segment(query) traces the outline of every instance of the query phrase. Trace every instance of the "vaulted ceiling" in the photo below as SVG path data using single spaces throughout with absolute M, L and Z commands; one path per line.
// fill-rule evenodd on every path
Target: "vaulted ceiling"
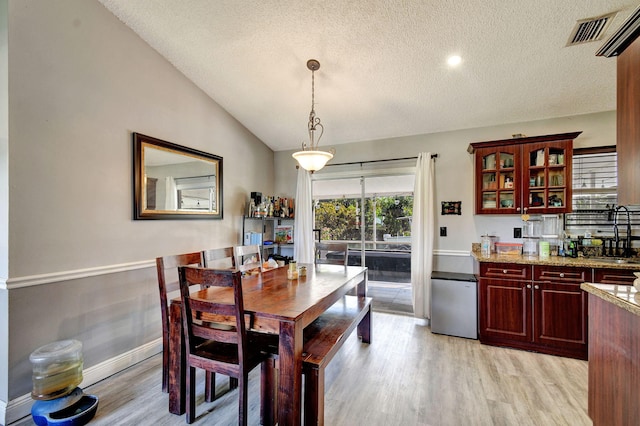
M 284 0 L 99 0 L 108 9 L 220 105 L 275 151 L 298 148 L 308 138 L 306 128 L 311 105 L 311 73 L 306 66 L 307 59 L 316 58 L 322 66 L 315 74 L 315 109 L 326 129 L 320 146 L 327 147 L 351 142 L 446 131 L 615 110 L 615 59 L 596 57 L 595 53 L 637 6 L 636 1 L 610 0 L 466 0 L 456 1 L 418 0 L 336 0 L 316 1 Z M 616 12 L 601 40 L 565 47 L 577 21 Z M 462 57 L 461 65 L 452 69 L 445 60 L 453 53 Z

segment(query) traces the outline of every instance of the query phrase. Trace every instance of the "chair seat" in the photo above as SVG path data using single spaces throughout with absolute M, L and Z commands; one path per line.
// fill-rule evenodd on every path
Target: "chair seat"
M 237 349 L 237 345 L 224 343 L 213 341 L 206 341 L 195 348 L 192 354 L 189 355 L 189 358 L 199 358 L 221 363 L 237 365 L 239 362 Z M 247 360 L 248 364 L 252 361 L 251 358 L 258 358 L 256 357 L 251 357 Z
M 237 345 L 210 340 L 207 340 L 197 346 L 192 356 L 229 364 L 239 364 Z M 265 333 L 247 332 L 247 344 L 251 347 L 247 352 L 248 358 L 244 360 L 249 365 L 256 365 L 264 359 L 264 355 L 277 354 L 278 346 L 278 335 Z
M 261 351 L 270 354 L 278 354 L 279 336 L 276 334 L 262 332 L 248 331 L 247 333 L 248 339 L 251 344 L 253 348 L 257 348 Z

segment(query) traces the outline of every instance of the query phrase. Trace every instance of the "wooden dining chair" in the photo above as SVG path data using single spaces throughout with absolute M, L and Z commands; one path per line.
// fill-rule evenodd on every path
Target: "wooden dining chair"
M 247 425 L 248 374 L 258 365 L 263 364 L 263 368 L 273 360 L 272 354 L 278 351 L 278 335 L 246 331 L 241 272 L 237 270 L 218 270 L 194 267 L 179 267 L 179 273 L 182 304 L 182 316 L 185 332 L 187 369 L 186 384 L 186 422 L 191 423 L 196 419 L 195 402 L 195 381 L 196 367 L 214 373 L 222 373 L 238 379 L 239 399 L 238 424 Z M 191 298 L 189 287 L 195 285 L 231 288 L 233 299 L 200 300 Z M 197 319 L 211 317 L 232 316 L 235 320 L 222 326 L 212 326 Z
M 234 249 L 234 256 L 236 268 L 243 273 L 262 272 L 262 259 L 260 246 L 256 245 L 250 245 L 246 246 L 236 246 Z
M 339 242 L 315 242 L 315 264 L 333 264 L 347 266 L 348 262 L 348 244 Z
M 221 248 L 204 250 L 203 253 L 204 267 L 208 268 L 223 269 L 235 269 L 235 264 L 234 251 L 233 247 L 224 247 L 226 248 Z
M 163 357 L 162 366 L 162 392 L 168 392 L 169 370 L 169 330 L 170 324 L 169 302 L 170 300 L 168 294 L 179 291 L 180 287 L 178 276 L 178 267 L 191 265 L 198 266 L 203 266 L 203 252 L 193 252 L 184 254 L 165 256 L 156 258 L 157 275 L 160 298 L 162 329 Z M 212 401 L 215 396 L 215 375 L 209 373 L 206 378 L 206 401 Z M 233 381 L 230 386 L 233 387 Z

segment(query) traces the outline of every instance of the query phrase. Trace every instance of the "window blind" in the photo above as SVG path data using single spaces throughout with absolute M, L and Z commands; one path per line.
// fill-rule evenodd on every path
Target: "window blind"
M 582 154 L 574 152 L 572 177 L 573 181 L 573 210 L 604 210 L 617 204 L 617 152 L 588 153 Z

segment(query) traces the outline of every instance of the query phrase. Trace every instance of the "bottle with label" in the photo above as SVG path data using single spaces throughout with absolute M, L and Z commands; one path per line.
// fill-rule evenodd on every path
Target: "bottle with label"
M 540 241 L 539 244 L 539 257 L 542 258 L 548 258 L 550 253 L 550 245 L 548 241 Z
M 565 257 L 570 257 L 569 244 L 570 239 L 569 238 L 568 234 L 564 231 L 563 230 L 561 239 L 559 241 L 559 255 Z
M 577 246 L 575 242 L 574 241 L 570 241 L 569 244 L 569 256 L 573 258 L 577 258 Z
M 491 240 L 490 236 L 484 234 L 481 238 L 481 255 L 484 257 L 490 257 L 491 253 Z

